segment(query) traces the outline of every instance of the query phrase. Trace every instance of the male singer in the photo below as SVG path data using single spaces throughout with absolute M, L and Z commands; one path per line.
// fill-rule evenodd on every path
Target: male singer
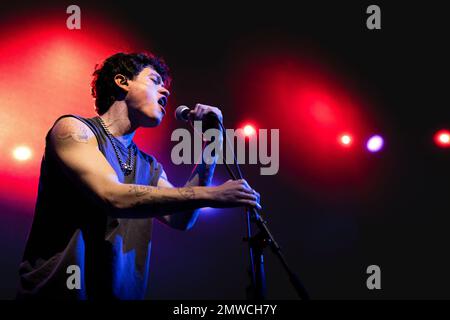
M 45 152 L 42 160 L 38 194 L 33 223 L 19 271 L 20 275 L 19 299 L 36 298 L 63 299 L 141 299 L 145 297 L 149 266 L 153 217 L 175 229 L 186 230 L 193 226 L 198 216 L 198 209 L 204 207 L 229 207 L 246 206 L 259 208 L 259 194 L 244 181 L 229 181 L 219 186 L 209 186 L 214 172 L 215 162 L 210 165 L 203 163 L 196 166 L 184 187 L 176 188 L 171 184 L 160 163 L 153 157 L 142 152 L 132 140 L 138 127 L 155 127 L 159 125 L 166 113 L 169 78 L 168 69 L 162 60 L 150 54 L 138 53 L 118 53 L 106 59 L 101 66 L 96 68 L 91 86 L 98 116 L 89 118 L 72 115 L 65 115 L 57 119 L 47 135 Z M 220 129 L 214 121 L 206 121 L 205 114 L 214 113 L 220 121 L 223 115 L 218 108 L 198 103 L 190 113 L 191 120 L 204 120 L 204 129 L 215 126 Z

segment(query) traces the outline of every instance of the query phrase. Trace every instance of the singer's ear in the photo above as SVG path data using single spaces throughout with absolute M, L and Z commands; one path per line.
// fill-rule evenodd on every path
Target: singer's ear
M 129 86 L 127 77 L 126 77 L 121 74 L 116 74 L 114 78 L 114 81 L 116 84 L 117 85 L 124 90 L 127 91 L 129 90 Z

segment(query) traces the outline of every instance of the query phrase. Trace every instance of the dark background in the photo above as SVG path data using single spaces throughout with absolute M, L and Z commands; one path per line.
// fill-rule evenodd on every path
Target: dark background
M 274 176 L 259 176 L 257 167 L 243 166 L 250 182 L 262 195 L 262 203 L 272 231 L 284 250 L 286 257 L 314 299 L 450 298 L 450 278 L 448 274 L 449 212 L 449 150 L 436 148 L 432 141 L 433 132 L 441 128 L 450 127 L 447 91 L 448 57 L 446 13 L 439 1 L 416 4 L 410 2 L 378 3 L 382 11 L 382 30 L 370 31 L 365 26 L 367 2 L 273 2 L 269 4 L 238 2 L 177 3 L 160 1 L 141 4 L 127 2 L 95 4 L 77 2 L 83 13 L 98 12 L 148 41 L 150 49 L 165 58 L 173 72 L 173 101 L 189 105 L 199 101 L 224 107 L 225 125 L 232 126 L 242 119 L 257 116 L 257 106 L 240 105 L 229 92 L 235 87 L 229 71 L 246 64 L 245 57 L 259 51 L 264 54 L 282 51 L 313 57 L 331 67 L 353 90 L 362 94 L 377 107 L 371 111 L 389 144 L 378 156 L 360 156 L 372 174 L 370 192 L 361 198 L 360 186 L 339 174 L 334 187 L 310 186 L 315 175 L 302 175 L 302 157 L 288 146 L 295 147 L 297 137 L 285 137 L 280 152 L 280 172 Z M 204 213 L 193 230 L 183 233 L 155 224 L 153 242 L 149 299 L 245 299 L 247 256 L 242 209 Z M 17 268 L 32 220 L 32 212 L 25 212 L 19 204 L 3 201 L 0 205 L 0 298 L 13 298 L 17 279 Z M 267 250 L 266 267 L 269 299 L 297 299 L 277 259 Z M 13 23 L 15 14 L 24 11 L 43 16 L 46 10 L 64 10 L 70 3 L 29 5 L 23 4 L 6 6 L 2 11 L 3 22 Z M 160 153 L 159 157 L 174 183 L 181 185 L 191 168 L 174 168 L 168 156 Z M 371 291 L 366 288 L 366 267 L 373 264 L 380 265 L 382 289 Z M 219 166 L 216 184 L 226 179 L 226 171 Z M 294 156 L 299 165 L 293 169 L 286 160 Z M 279 112 L 289 112 L 274 109 L 272 114 L 266 114 L 265 123 Z M 294 115 L 290 125 L 297 125 Z M 179 126 L 172 121 L 169 128 Z

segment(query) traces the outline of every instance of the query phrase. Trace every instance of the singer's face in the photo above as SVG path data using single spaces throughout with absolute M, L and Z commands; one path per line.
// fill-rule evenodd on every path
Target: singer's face
M 138 122 L 141 127 L 154 127 L 160 124 L 166 112 L 167 99 L 169 95 L 169 91 L 165 87 L 161 77 L 152 67 L 145 67 L 133 80 L 129 80 L 129 90 L 125 99 L 130 113 Z

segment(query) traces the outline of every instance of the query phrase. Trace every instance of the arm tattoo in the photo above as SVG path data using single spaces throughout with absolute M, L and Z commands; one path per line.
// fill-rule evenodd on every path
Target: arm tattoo
M 79 128 L 78 132 L 74 131 L 73 127 L 66 124 L 64 124 L 62 130 L 62 132 L 57 134 L 57 138 L 61 140 L 66 140 L 70 138 L 71 138 L 77 142 L 83 143 L 87 143 L 88 141 L 88 136 L 86 128 L 81 127 L 77 127 Z
M 186 187 L 184 188 L 177 188 L 178 191 L 183 198 L 183 199 L 187 199 L 190 200 L 195 199 L 195 192 L 193 188 L 191 187 Z
M 139 185 L 131 185 L 129 188 L 129 192 L 134 194 L 137 197 L 142 197 L 152 191 L 147 188 L 147 187 Z
M 134 195 L 134 200 L 131 200 L 134 206 L 139 205 L 147 204 L 148 205 L 156 206 L 156 207 L 165 203 L 176 201 L 176 198 L 173 197 L 173 195 L 167 195 L 161 194 L 157 197 L 155 197 L 157 191 L 161 190 L 161 187 L 156 187 L 141 185 L 135 185 L 133 184 L 129 186 L 128 193 Z M 182 200 L 195 200 L 195 193 L 194 188 L 190 187 L 183 188 L 175 188 L 181 196 Z
M 137 197 L 142 197 L 148 194 L 150 194 L 155 190 L 160 190 L 160 187 L 152 187 L 141 185 L 130 185 L 129 190 L 130 193 L 135 193 L 133 194 Z
M 141 185 L 130 185 L 129 188 L 128 192 L 132 194 L 137 198 L 136 201 L 133 201 L 133 205 L 135 205 L 135 206 L 144 204 L 146 202 L 145 199 L 151 199 L 150 195 L 156 190 L 160 190 L 160 187 L 153 187 Z M 150 196 L 146 198 L 142 198 L 145 196 Z

